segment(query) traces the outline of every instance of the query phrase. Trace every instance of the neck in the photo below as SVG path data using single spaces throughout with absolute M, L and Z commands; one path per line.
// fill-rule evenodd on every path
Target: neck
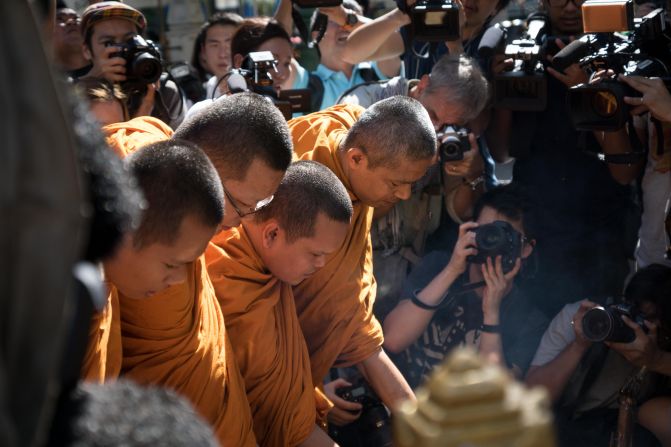
M 83 54 L 81 54 L 81 47 L 78 52 L 73 49 L 64 48 L 64 49 L 56 53 L 55 56 L 56 63 L 61 67 L 66 70 L 75 70 L 83 67 L 89 64 L 89 61 L 84 58 Z

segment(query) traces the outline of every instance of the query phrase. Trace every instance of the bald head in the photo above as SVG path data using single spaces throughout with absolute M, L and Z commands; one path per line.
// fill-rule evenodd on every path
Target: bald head
M 182 123 L 175 132 L 174 138 L 182 139 L 197 144 L 207 155 L 214 164 L 223 179 L 243 180 L 253 161 L 258 159 L 269 168 L 280 172 L 286 170 L 292 159 L 292 142 L 287 124 L 281 113 L 270 101 L 255 93 L 241 93 L 222 97 Z
M 405 96 L 395 96 L 375 103 L 365 111 L 350 130 L 340 149 L 345 150 L 352 148 L 358 148 L 367 155 L 369 168 L 373 168 L 378 166 L 395 167 L 406 161 L 415 161 L 431 159 L 436 154 L 436 134 L 429 116 L 422 104 L 415 99 Z
M 322 214 L 332 221 L 349 224 L 353 211 L 351 200 L 344 186 L 334 173 L 323 165 L 312 161 L 298 161 L 289 167 L 275 194 L 274 200 L 265 208 L 255 215 L 255 222 L 262 223 L 274 218 L 284 230 L 289 243 L 301 238 L 309 238 L 314 236 L 318 216 Z

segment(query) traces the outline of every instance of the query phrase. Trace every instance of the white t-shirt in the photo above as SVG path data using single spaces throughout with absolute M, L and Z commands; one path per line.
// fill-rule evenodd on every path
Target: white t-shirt
M 664 258 L 669 241 L 665 229 L 665 221 L 669 205 L 669 200 L 671 196 L 671 126 L 663 124 L 664 136 L 664 155 L 658 155 L 656 134 L 653 124 L 647 119 L 649 140 L 649 148 L 648 157 L 642 182 L 643 202 L 643 213 L 641 219 L 641 226 L 639 230 L 639 242 L 636 251 L 636 260 L 639 269 L 655 263 L 671 266 L 671 260 Z

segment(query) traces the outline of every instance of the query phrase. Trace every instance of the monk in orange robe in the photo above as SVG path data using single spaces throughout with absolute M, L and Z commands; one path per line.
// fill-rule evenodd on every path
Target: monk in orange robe
M 211 306 L 215 299 L 211 284 L 202 266 L 195 265 L 185 283 L 154 293 L 144 302 L 132 302 L 120 295 L 123 351 L 122 373 L 141 383 L 170 386 L 191 401 L 204 418 L 210 422 L 223 445 L 242 446 L 254 445 L 250 409 L 245 395 L 244 384 L 233 355 L 223 319 L 218 317 L 219 305 Z M 182 140 L 197 144 L 210 158 L 219 174 L 226 198 L 226 208 L 222 226 L 228 228 L 238 225 L 242 217 L 253 213 L 272 200 L 274 192 L 292 158 L 291 138 L 284 117 L 272 104 L 255 94 L 238 94 L 219 99 L 198 114 L 186 120 L 177 130 L 171 141 Z M 154 133 L 152 129 L 141 129 L 137 125 L 126 128 L 122 124 L 109 126 L 104 129 L 123 154 L 132 152 L 136 140 Z M 173 218 L 166 215 L 166 222 Z M 176 175 L 171 181 L 179 181 Z
M 381 101 L 367 109 L 350 105 L 337 106 L 289 121 L 295 150 L 304 159 L 317 161 L 329 167 L 343 182 L 353 202 L 354 212 L 351 224 L 343 245 L 329 257 L 324 267 L 293 289 L 300 323 L 309 349 L 313 379 L 317 384 L 323 380 L 331 367 L 356 365 L 386 405 L 392 407 L 402 399 L 414 397 L 408 385 L 382 349 L 383 337 L 381 326 L 372 313 L 376 290 L 372 264 L 372 247 L 369 235 L 374 207 L 387 207 L 410 196 L 412 184 L 423 176 L 430 165 L 435 162 L 436 136 L 428 114 L 418 101 L 400 96 Z M 359 415 L 346 411 L 360 409 L 359 405 L 344 400 L 335 395 L 334 389 L 347 384 L 340 379 L 325 386 L 326 393 L 336 406 L 329 415 L 331 422 L 341 425 L 355 420 Z
M 340 247 L 348 230 L 352 213 L 351 201 L 343 185 L 331 171 L 319 163 L 300 161 L 290 166 L 271 203 L 249 219 L 245 219 L 242 226 L 219 234 L 206 252 L 208 267 L 226 322 L 228 332 L 245 384 L 254 422 L 254 431 L 259 444 L 264 446 L 333 445 L 333 441 L 315 423 L 319 413 L 323 416 L 330 406 L 320 393 L 316 396 L 312 379 L 308 352 L 298 320 L 291 286 L 298 284 L 325 264 L 326 257 Z
M 106 141 L 111 148 L 122 158 L 124 158 L 138 149 L 149 144 L 168 139 L 173 135 L 173 130 L 159 119 L 148 116 L 142 116 L 129 121 L 111 124 L 104 126 L 102 130 L 106 137 Z

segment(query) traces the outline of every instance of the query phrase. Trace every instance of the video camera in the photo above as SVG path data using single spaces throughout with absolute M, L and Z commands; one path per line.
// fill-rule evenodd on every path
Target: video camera
M 243 61 L 243 68 L 233 69 L 222 78 L 220 82 L 226 79 L 230 93 L 237 93 L 245 91 L 251 91 L 271 99 L 280 110 L 285 118 L 289 120 L 294 112 L 310 112 L 310 94 L 309 89 L 284 90 L 279 92 L 275 87 L 272 75 L 276 70 L 277 62 L 270 51 L 250 52 Z
M 347 401 L 362 404 L 361 415 L 357 420 L 341 429 L 335 426 L 329 426 L 329 434 L 341 445 L 353 445 L 345 441 L 349 438 L 345 434 L 353 435 L 349 431 L 354 430 L 359 445 L 386 447 L 393 445 L 390 416 L 386 408 L 379 398 L 361 377 L 348 387 L 343 387 L 336 390 L 336 395 Z
M 478 48 L 479 54 L 483 57 L 488 58 L 498 54 L 504 54 L 506 59 L 513 59 L 514 65 L 511 69 L 494 76 L 493 90 L 495 107 L 521 111 L 540 111 L 545 109 L 547 102 L 547 84 L 544 65 L 546 55 L 548 51 L 546 42 L 551 43 L 554 39 L 547 36 L 547 17 L 540 13 L 534 13 L 525 21 L 517 19 L 512 21 L 504 21 L 488 29 L 485 33 Z
M 397 0 L 400 9 L 407 12 L 411 19 L 414 38 L 422 41 L 435 42 L 454 41 L 460 38 L 459 14 L 460 8 L 457 3 L 452 0 L 419 0 L 414 4 L 406 9 L 405 0 Z
M 580 130 L 614 131 L 623 127 L 630 118 L 630 106 L 624 103 L 624 96 L 640 97 L 642 95 L 617 79 L 617 74 L 636 75 L 651 77 L 668 77 L 671 64 L 671 48 L 667 25 L 666 13 L 661 9 L 656 10 L 641 19 L 635 19 L 633 15 L 633 4 L 631 0 L 588 0 L 582 5 L 584 30 L 589 34 L 567 46 L 554 57 L 558 69 L 576 63 L 593 71 L 604 70 L 611 70 L 616 74 L 591 84 L 580 84 L 569 89 L 568 98 L 571 116 L 575 127 Z
M 513 228 L 510 223 L 503 221 L 496 221 L 489 224 L 482 225 L 474 229 L 477 250 L 478 254 L 468 256 L 467 261 L 476 264 L 484 264 L 488 258 L 494 259 L 498 256 L 502 256 L 502 267 L 505 274 L 514 268 L 517 259 L 521 257 L 523 238 L 521 234 Z
M 614 304 L 606 307 L 598 306 L 589 310 L 584 314 L 582 322 L 583 333 L 588 340 L 594 342 L 600 342 L 607 341 L 621 343 L 629 343 L 635 340 L 635 332 L 622 320 L 622 316 L 626 316 L 637 324 L 647 333 L 647 328 L 644 323 L 644 316 L 634 308 L 634 306 L 627 304 Z
M 471 147 L 468 135 L 469 131 L 465 128 L 457 126 L 448 125 L 437 132 L 437 138 L 440 143 L 438 151 L 441 164 L 447 162 L 463 160 L 464 156 L 464 152 L 468 151 Z

